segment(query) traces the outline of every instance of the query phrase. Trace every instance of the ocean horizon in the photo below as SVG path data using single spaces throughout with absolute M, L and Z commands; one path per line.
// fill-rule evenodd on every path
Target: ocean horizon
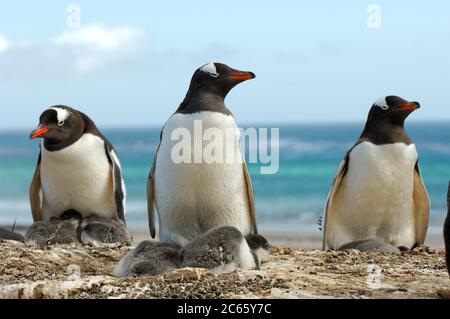
M 279 145 L 280 165 L 277 174 L 263 175 L 259 172 L 262 164 L 249 164 L 255 195 L 258 222 L 263 228 L 300 229 L 317 229 L 317 220 L 321 216 L 327 195 L 340 162 L 348 150 L 357 140 L 363 128 L 364 123 L 341 123 L 309 124 L 273 124 L 243 125 L 244 130 L 249 127 L 262 128 L 279 128 L 280 136 Z M 0 188 L 0 225 L 6 226 L 16 224 L 23 226 L 30 225 L 32 221 L 28 198 L 28 188 L 33 175 L 39 150 L 38 142 L 30 141 L 26 130 L 0 131 L 0 180 L 4 187 Z M 146 198 L 146 184 L 148 175 L 159 140 L 160 128 L 118 128 L 101 130 L 113 144 L 122 163 L 127 192 L 127 222 L 130 227 L 147 227 Z M 432 202 L 432 209 L 430 219 L 430 232 L 441 231 L 447 209 L 446 197 L 448 182 L 450 178 L 450 122 L 415 122 L 406 124 L 406 131 L 415 142 L 419 153 L 421 172 Z

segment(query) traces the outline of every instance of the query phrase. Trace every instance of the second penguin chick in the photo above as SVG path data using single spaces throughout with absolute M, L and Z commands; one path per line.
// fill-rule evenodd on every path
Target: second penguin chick
M 257 256 L 260 263 L 266 260 L 270 254 L 271 246 L 267 240 L 262 236 L 258 234 L 250 234 L 245 237 L 246 241 L 250 248 L 256 255 Z
M 338 250 L 356 249 L 362 252 L 382 252 L 389 253 L 400 254 L 400 249 L 392 245 L 391 245 L 380 239 L 371 239 L 367 240 L 364 240 L 352 242 L 341 246 Z
M 24 237 L 21 235 L 14 232 L 10 231 L 0 228 L 0 240 L 11 240 L 21 242 L 23 243 L 24 241 Z
M 93 216 L 82 219 L 84 220 L 81 222 L 80 231 L 80 238 L 81 242 L 85 244 L 92 243 L 120 243 L 130 245 L 131 243 L 131 239 L 126 227 L 125 223 L 121 220 L 114 219 L 97 216 Z
M 225 226 L 214 229 L 200 236 L 195 240 L 185 245 L 181 252 L 181 267 L 192 267 L 209 269 L 215 272 L 231 272 L 238 268 L 245 269 L 259 269 L 259 261 L 256 255 L 250 248 L 245 238 L 239 230 L 230 226 Z
M 139 245 L 120 260 L 114 271 L 114 275 L 118 277 L 143 276 L 145 275 L 152 276 L 164 273 L 171 270 L 179 268 L 180 258 L 180 249 L 177 245 L 162 243 L 157 243 L 149 241 L 142 241 Z

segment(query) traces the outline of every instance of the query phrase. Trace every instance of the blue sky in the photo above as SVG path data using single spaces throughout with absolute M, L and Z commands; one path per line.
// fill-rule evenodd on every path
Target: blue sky
M 103 127 L 160 127 L 177 107 L 185 95 L 190 77 L 196 68 L 210 61 L 222 62 L 234 67 L 256 72 L 257 78 L 234 89 L 226 101 L 240 123 L 349 122 L 363 121 L 373 101 L 384 95 L 393 94 L 421 102 L 424 108 L 412 116 L 413 121 L 450 120 L 450 1 L 434 1 L 432 6 L 424 1 L 222 1 L 160 1 L 156 3 L 145 1 L 72 1 L 81 7 L 81 28 L 73 30 L 67 27 L 67 7 L 71 2 L 45 0 L 38 2 L 20 1 L 1 1 L 0 18 L 0 129 L 32 128 L 42 110 L 53 104 L 68 104 L 84 111 Z M 381 28 L 369 29 L 366 22 L 369 15 L 367 8 L 372 2 L 381 8 Z

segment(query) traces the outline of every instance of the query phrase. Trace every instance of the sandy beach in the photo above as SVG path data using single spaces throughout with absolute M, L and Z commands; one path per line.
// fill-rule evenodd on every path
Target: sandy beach
M 379 253 L 363 253 L 356 251 L 326 252 L 315 250 L 299 250 L 288 248 L 274 248 L 271 255 L 259 270 L 240 270 L 228 273 L 216 274 L 204 269 L 182 269 L 151 277 L 120 279 L 111 276 L 117 261 L 131 248 L 123 246 L 103 246 L 99 247 L 75 245 L 61 245 L 40 249 L 29 247 L 19 243 L 0 242 L 0 298 L 23 298 L 27 299 L 48 298 L 244 298 L 356 298 L 360 299 L 377 298 L 450 298 L 450 281 L 445 265 L 443 250 L 421 247 L 411 252 L 395 255 Z M 372 277 L 374 268 L 379 271 L 374 282 Z
M 80 244 L 60 245 L 42 248 L 32 247 L 16 242 L 0 240 L 0 298 L 23 298 L 27 299 L 46 298 L 246 298 L 400 298 L 450 298 L 450 279 L 446 269 L 442 235 L 434 233 L 428 233 L 426 245 L 398 255 L 379 253 L 362 253 L 358 251 L 321 252 L 321 233 L 317 231 L 291 231 L 262 228 L 260 233 L 265 236 L 274 247 L 271 254 L 258 270 L 239 270 L 228 273 L 217 274 L 204 269 L 179 269 L 159 276 L 122 279 L 115 278 L 112 274 L 115 265 L 132 247 L 118 245 L 84 246 Z M 135 243 L 151 239 L 148 230 L 144 228 L 129 228 Z M 375 287 L 368 282 L 371 269 L 379 269 L 380 278 L 379 285 Z M 20 226 L 19 231 L 23 233 L 25 229 Z

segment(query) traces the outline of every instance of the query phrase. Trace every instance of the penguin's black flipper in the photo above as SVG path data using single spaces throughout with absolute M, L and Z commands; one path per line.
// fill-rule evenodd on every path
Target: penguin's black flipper
M 155 238 L 156 234 L 155 221 L 155 179 L 155 174 L 156 162 L 158 153 L 161 143 L 164 126 L 160 133 L 160 144 L 159 144 L 155 154 L 151 170 L 150 171 L 147 184 L 147 205 L 148 221 L 150 233 L 152 238 Z
M 414 200 L 414 211 L 415 233 L 417 242 L 415 244 L 416 246 L 421 245 L 425 242 L 425 239 L 428 228 L 431 203 L 424 183 L 420 173 L 419 162 L 417 161 L 415 166 L 414 177 L 414 190 L 413 194 Z
M 450 276 L 450 182 L 449 184 L 448 193 L 447 197 L 448 213 L 445 221 L 444 228 L 444 239 L 446 251 L 446 260 L 447 268 Z
M 118 158 L 116 151 L 112 145 L 103 135 L 102 137 L 104 140 L 105 146 L 105 150 L 109 163 L 111 167 L 111 173 L 113 184 L 114 194 L 116 206 L 116 217 L 120 220 L 126 225 L 126 221 L 125 214 L 126 216 L 125 207 L 125 203 L 126 191 L 124 182 L 123 177 L 121 164 Z
M 253 234 L 258 234 L 257 224 L 256 219 L 256 210 L 254 200 L 254 195 L 253 188 L 250 175 L 248 169 L 245 159 L 243 162 L 243 168 L 245 184 L 246 185 L 247 197 L 249 208 L 249 215 L 252 227 Z
M 157 154 L 156 153 L 155 158 L 148 178 L 147 187 L 147 205 L 148 221 L 150 233 L 152 238 L 155 238 L 156 234 L 155 223 L 155 205 L 154 200 L 155 196 L 154 183 L 154 175 L 155 171 L 156 159 Z
M 0 240 L 11 240 L 21 242 L 23 243 L 25 241 L 23 236 L 19 234 L 13 232 L 0 228 Z
M 152 276 L 164 273 L 171 270 L 179 268 L 180 260 L 180 247 L 172 244 L 161 243 L 157 243 L 149 241 L 142 241 L 139 245 L 120 260 L 114 271 L 114 275 L 118 277 L 143 276 Z
M 29 197 L 31 208 L 33 219 L 35 222 L 43 220 L 42 211 L 42 207 L 43 197 L 41 200 L 41 196 L 44 197 L 41 191 L 42 187 L 41 182 L 41 153 L 39 153 L 38 159 L 35 171 L 29 190 Z
M 349 165 L 350 157 L 350 150 L 340 164 L 335 177 L 331 188 L 328 195 L 324 212 L 323 216 L 321 220 L 321 224 L 320 226 L 323 232 L 323 237 L 322 250 L 327 250 L 328 246 L 327 239 L 327 222 L 333 212 L 332 207 L 333 202 L 335 195 L 347 173 Z

